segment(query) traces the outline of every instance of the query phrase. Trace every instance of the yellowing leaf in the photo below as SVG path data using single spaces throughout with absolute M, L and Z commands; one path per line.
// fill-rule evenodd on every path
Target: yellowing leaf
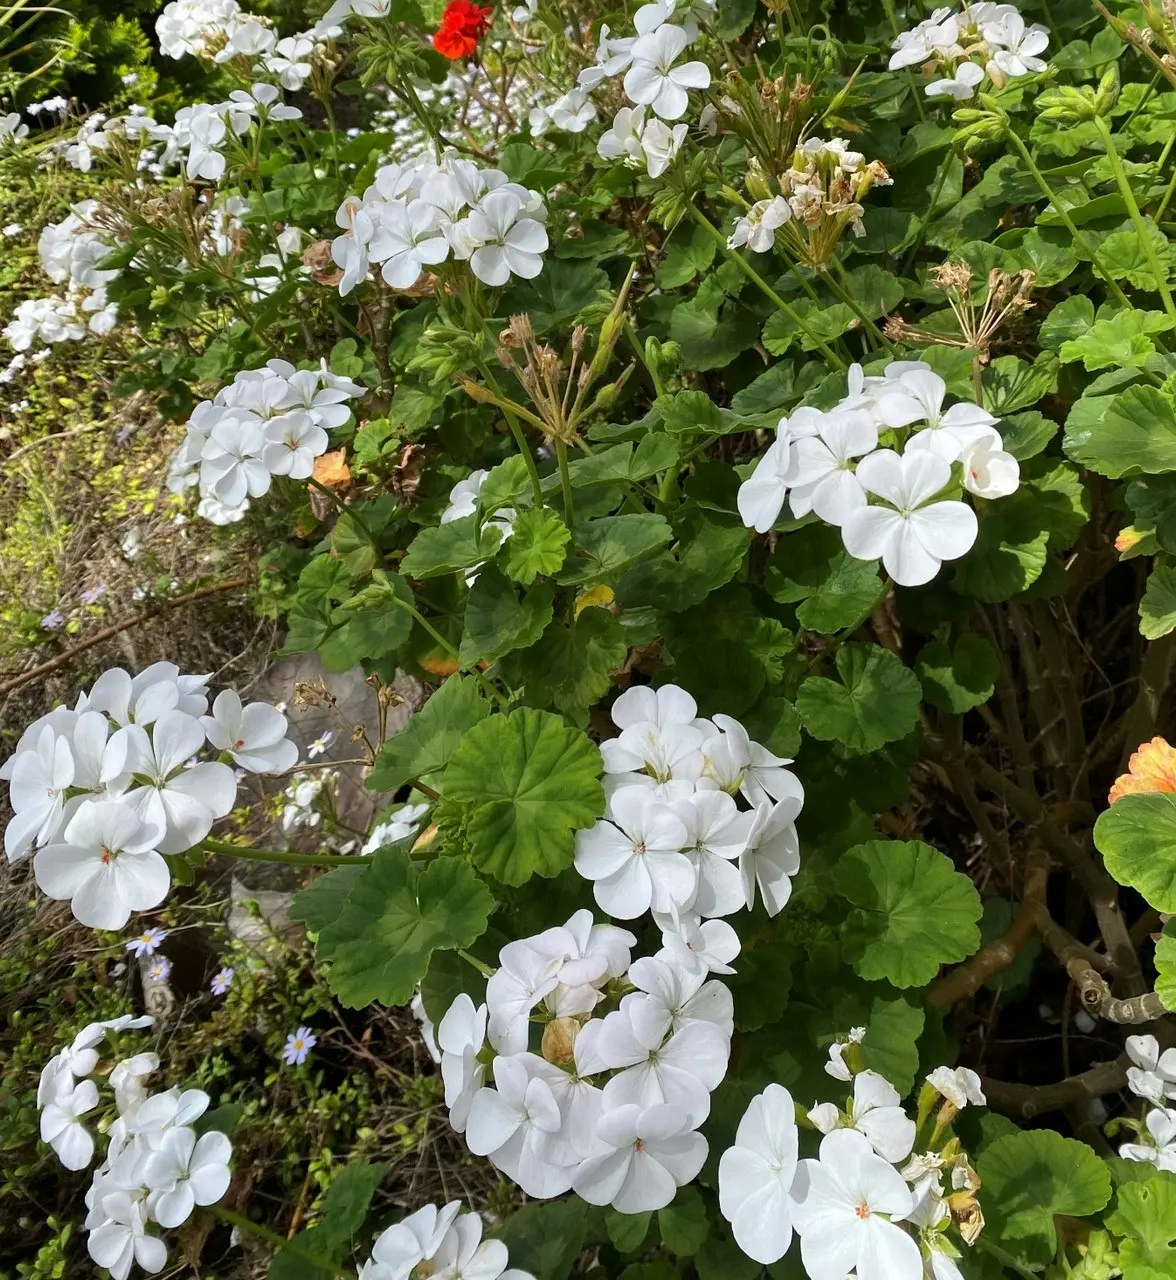
M 341 490 L 350 483 L 351 475 L 346 459 L 346 449 L 339 449 L 325 453 L 315 460 L 313 478 L 325 487 L 335 490 Z
M 601 584 L 579 594 L 576 599 L 574 607 L 574 613 L 577 618 L 584 609 L 592 607 L 608 607 L 613 603 L 615 596 L 613 589 L 607 585 Z
M 1123 796 L 1130 794 L 1162 792 L 1176 792 L 1176 750 L 1163 738 L 1157 736 L 1137 749 L 1130 758 L 1127 772 L 1116 779 L 1108 795 L 1108 802 L 1112 804 Z

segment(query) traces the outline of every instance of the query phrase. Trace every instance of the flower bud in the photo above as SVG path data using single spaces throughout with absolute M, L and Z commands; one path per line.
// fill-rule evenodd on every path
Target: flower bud
M 581 1025 L 574 1018 L 564 1017 L 549 1022 L 544 1029 L 541 1042 L 541 1050 L 543 1058 L 554 1065 L 563 1066 L 572 1062 L 574 1058 L 574 1046 Z

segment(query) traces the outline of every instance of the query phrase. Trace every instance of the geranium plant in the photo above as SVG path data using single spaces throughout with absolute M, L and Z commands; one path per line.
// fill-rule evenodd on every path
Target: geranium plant
M 449 1125 L 530 1199 L 492 1238 L 456 1204 L 418 1209 L 377 1237 L 364 1276 L 497 1278 L 510 1261 L 538 1276 L 809 1276 L 811 1280 L 1172 1275 L 1176 1259 L 1176 938 L 1176 769 L 1166 740 L 1176 639 L 1176 307 L 1172 296 L 1172 6 L 977 3 L 953 8 L 661 0 L 628 10 L 340 0 L 312 27 L 290 31 L 236 7 L 174 0 L 158 20 L 162 52 L 203 61 L 211 100 L 131 113 L 43 139 L 0 133 L 2 164 L 93 163 L 103 187 L 41 237 L 46 273 L 66 291 L 26 309 L 5 330 L 16 351 L 136 325 L 144 368 L 130 373 L 188 421 L 169 484 L 198 518 L 265 531 L 264 584 L 283 603 L 286 653 L 317 653 L 328 672 L 360 667 L 385 711 L 399 670 L 421 679 L 428 694 L 401 732 L 365 743 L 368 787 L 398 805 L 351 851 L 260 849 L 210 834 L 234 805 L 234 770 L 290 774 L 298 763 L 280 712 L 171 669 L 105 673 L 77 704 L 29 725 L 11 761 L 7 852 L 88 925 L 121 928 L 218 855 L 319 867 L 293 900 L 341 1009 L 413 1003 L 442 1078 Z M 163 1265 L 155 1234 L 211 1201 L 229 1153 L 176 1118 L 138 1125 L 119 1104 L 115 1153 L 95 1177 L 90 1253 L 117 1275 Z M 48 1140 L 72 1169 L 88 1163 L 83 1116 L 98 1106 L 89 1041 L 44 1082 Z M 351 1275 L 370 1189 L 290 1243 L 282 1265 Z M 290 780 L 283 828 L 313 842 L 321 779 Z M 304 1062 L 315 1035 L 301 1026 L 286 1060 Z

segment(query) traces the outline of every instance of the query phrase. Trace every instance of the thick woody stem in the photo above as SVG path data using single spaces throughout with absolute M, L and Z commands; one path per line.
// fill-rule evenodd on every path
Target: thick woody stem
M 1002 1081 L 986 1077 L 980 1079 L 989 1107 L 1021 1120 L 1028 1120 L 1042 1114 L 1062 1110 L 1117 1091 L 1125 1086 L 1128 1060 L 1124 1054 L 1118 1059 L 1097 1064 L 1086 1071 L 1049 1085 L 1035 1086 Z
M 1074 957 L 1066 967 L 1076 986 L 1082 1003 L 1087 1012 L 1104 1020 L 1123 1025 L 1136 1025 L 1153 1021 L 1168 1012 L 1157 993 L 1152 992 L 1126 999 L 1115 998 L 1101 975 L 1082 958 Z

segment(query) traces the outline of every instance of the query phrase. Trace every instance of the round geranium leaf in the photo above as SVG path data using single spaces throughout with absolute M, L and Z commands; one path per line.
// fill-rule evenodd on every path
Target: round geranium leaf
M 1176 913 L 1176 795 L 1168 793 L 1124 795 L 1099 817 L 1094 829 L 1094 839 L 1112 876 L 1122 884 L 1135 888 L 1157 911 Z

